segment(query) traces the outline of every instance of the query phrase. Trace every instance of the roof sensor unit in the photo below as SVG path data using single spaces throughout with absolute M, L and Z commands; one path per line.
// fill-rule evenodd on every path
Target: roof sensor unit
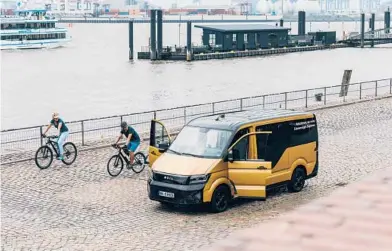
M 222 119 L 225 118 L 225 114 L 222 114 L 220 115 L 214 120 L 219 121 L 222 117 Z

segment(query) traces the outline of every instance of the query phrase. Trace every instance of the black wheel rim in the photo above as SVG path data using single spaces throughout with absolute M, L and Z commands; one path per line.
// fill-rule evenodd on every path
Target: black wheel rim
M 123 168 L 123 162 L 121 161 L 119 156 L 114 156 L 109 160 L 108 167 L 108 173 L 112 176 L 116 176 L 120 174 Z
M 51 163 L 52 159 L 52 155 L 49 148 L 45 147 L 39 149 L 37 153 L 36 158 L 37 163 L 40 168 L 47 168 Z M 45 161 L 47 161 L 46 165 L 45 162 Z
M 134 163 L 132 167 L 132 168 L 136 173 L 141 172 L 144 168 L 144 157 L 140 155 L 135 155 Z
M 227 206 L 228 203 L 227 198 L 227 194 L 225 192 L 221 191 L 219 191 L 216 196 L 216 207 L 219 211 L 223 211 Z
M 64 144 L 64 151 L 63 158 L 64 156 L 63 162 L 68 163 L 73 163 L 76 157 L 76 150 L 74 146 L 70 144 L 66 144 L 65 146 Z
M 294 183 L 294 188 L 295 190 L 299 190 L 303 188 L 305 181 L 304 177 L 303 177 L 302 173 L 298 172 L 296 175 Z

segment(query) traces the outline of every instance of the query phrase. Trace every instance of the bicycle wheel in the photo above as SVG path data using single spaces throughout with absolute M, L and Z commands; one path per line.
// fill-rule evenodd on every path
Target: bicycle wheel
M 77 149 L 75 145 L 71 142 L 68 142 L 64 144 L 63 149 L 64 149 L 63 158 L 62 162 L 67 165 L 71 165 L 76 159 L 77 155 Z
M 144 154 L 140 152 L 137 152 L 134 156 L 134 163 L 132 167 L 132 169 L 135 173 L 139 173 L 143 171 L 145 166 L 145 161 L 146 159 Z
M 41 169 L 45 169 L 49 167 L 51 164 L 53 160 L 53 153 L 51 149 L 47 146 L 41 146 L 37 151 L 35 155 L 35 162 L 37 166 Z
M 113 155 L 109 160 L 107 166 L 107 170 L 110 176 L 114 177 L 118 176 L 121 172 L 124 166 L 124 164 L 122 158 L 118 155 Z M 113 168 L 113 169 L 111 168 L 112 166 Z

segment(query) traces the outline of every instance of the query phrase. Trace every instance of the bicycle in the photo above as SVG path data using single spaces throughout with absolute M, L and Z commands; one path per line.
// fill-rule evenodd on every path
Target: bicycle
M 47 138 L 46 144 L 38 148 L 38 149 L 35 155 L 35 162 L 37 166 L 41 169 L 45 169 L 49 167 L 51 164 L 53 160 L 53 149 L 56 154 L 56 157 L 59 157 L 59 151 L 57 141 L 53 140 L 58 138 L 58 136 L 48 136 L 42 135 L 43 138 Z M 71 165 L 76 159 L 77 155 L 77 149 L 75 145 L 71 142 L 66 142 L 63 146 L 64 151 L 63 156 L 64 157 L 62 161 L 63 163 L 67 165 Z M 46 160 L 49 162 L 45 165 L 41 163 L 40 162 L 41 159 Z
M 107 170 L 110 176 L 115 177 L 119 175 L 123 169 L 124 165 L 124 160 L 127 165 L 127 169 L 132 169 L 135 173 L 139 173 L 143 171 L 146 163 L 146 156 L 141 152 L 136 152 L 134 155 L 134 162 L 131 166 L 129 159 L 128 161 L 129 151 L 126 145 L 125 144 L 122 148 L 115 144 L 110 145 L 114 148 L 119 150 L 117 154 L 113 155 L 109 160 L 107 164 Z M 111 163 L 113 163 L 113 166 L 115 170 L 111 170 Z

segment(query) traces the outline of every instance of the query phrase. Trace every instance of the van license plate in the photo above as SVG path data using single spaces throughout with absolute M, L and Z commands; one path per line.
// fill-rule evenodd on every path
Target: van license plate
M 170 198 L 174 198 L 174 193 L 167 192 L 161 191 L 158 192 L 159 196 Z

